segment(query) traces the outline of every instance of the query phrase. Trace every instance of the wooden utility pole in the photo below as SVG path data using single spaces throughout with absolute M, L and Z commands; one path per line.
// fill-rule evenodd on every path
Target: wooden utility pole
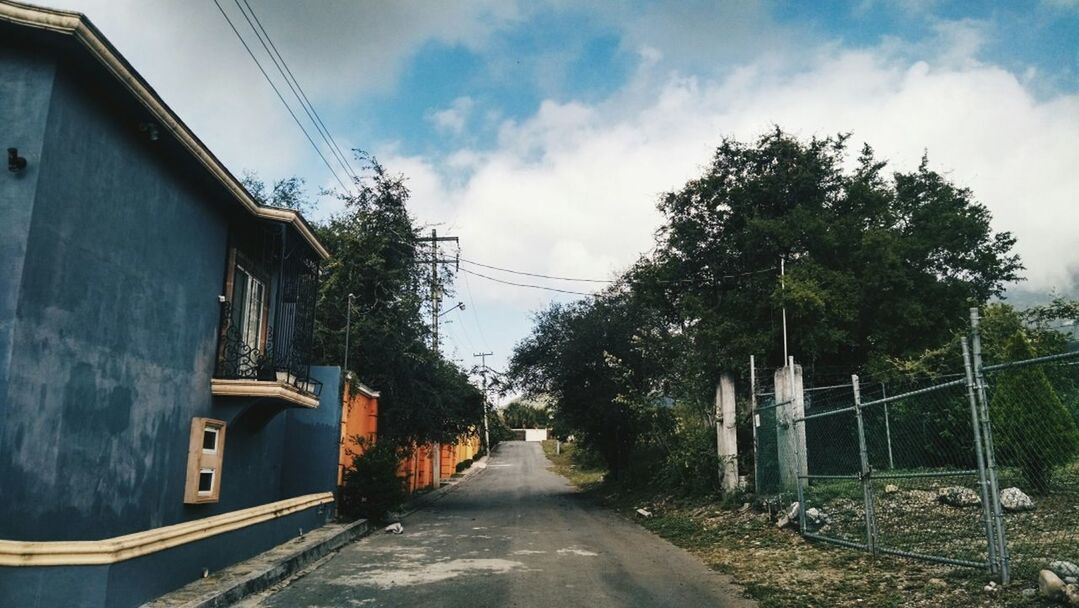
M 438 258 L 438 243 L 451 241 L 459 244 L 459 237 L 438 237 L 436 229 L 432 228 L 430 237 L 418 237 L 416 242 L 430 242 L 432 247 L 431 264 L 431 315 L 432 347 L 436 355 L 440 355 L 439 344 L 439 309 L 441 301 L 441 286 L 438 276 L 438 265 L 446 261 Z M 432 462 L 433 469 L 432 484 L 435 489 L 440 488 L 441 462 L 441 445 L 435 442 L 433 451 Z

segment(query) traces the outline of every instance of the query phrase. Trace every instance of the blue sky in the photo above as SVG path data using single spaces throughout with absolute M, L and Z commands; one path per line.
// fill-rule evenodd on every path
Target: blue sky
M 1072 228 L 1079 220 L 1079 18 L 1079 0 L 1050 0 L 1002 3 L 913 0 L 836 2 L 618 3 L 478 1 L 457 3 L 249 0 L 341 145 L 373 151 L 389 169 L 409 177 L 417 219 L 462 238 L 462 257 L 490 264 L 558 276 L 610 278 L 649 248 L 660 219 L 654 205 L 658 195 L 692 178 L 724 135 L 749 139 L 775 124 L 802 136 L 852 131 L 855 146 L 867 141 L 897 169 L 910 169 L 927 150 L 932 166 L 969 188 L 992 210 L 996 229 L 1014 231 L 1029 272 L 1022 289 L 1072 291 L 1079 264 Z M 252 169 L 268 180 L 298 174 L 314 189 L 335 183 L 234 36 L 212 1 L 57 0 L 57 6 L 84 11 L 235 173 Z M 446 353 L 471 363 L 473 351 L 494 351 L 493 366 L 503 368 L 515 342 L 529 333 L 531 313 L 564 295 L 497 284 L 474 275 L 456 285 L 469 310 L 446 315 Z M 470 267 L 500 278 L 579 291 L 588 284 L 550 282 Z M 247 36 L 235 0 L 219 0 Z M 326 198 L 315 219 L 336 212 L 338 203 Z

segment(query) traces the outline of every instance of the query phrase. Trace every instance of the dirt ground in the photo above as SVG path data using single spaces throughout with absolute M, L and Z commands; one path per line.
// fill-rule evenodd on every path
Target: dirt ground
M 572 461 L 572 446 L 555 456 L 553 443 L 544 446 L 553 468 L 603 504 L 657 534 L 694 553 L 714 570 L 732 575 L 748 595 L 767 607 L 882 607 L 899 606 L 922 607 L 970 607 L 1053 606 L 1040 598 L 1024 597 L 1023 590 L 1037 587 L 1032 579 L 1017 580 L 1004 589 L 997 585 L 985 590 L 991 579 L 985 572 L 972 568 L 947 566 L 895 557 L 874 557 L 864 552 L 805 540 L 794 531 L 777 529 L 770 514 L 736 501 L 719 505 L 714 499 L 665 496 L 603 482 L 603 470 L 579 467 Z M 635 512 L 640 507 L 650 512 L 652 517 L 642 517 Z

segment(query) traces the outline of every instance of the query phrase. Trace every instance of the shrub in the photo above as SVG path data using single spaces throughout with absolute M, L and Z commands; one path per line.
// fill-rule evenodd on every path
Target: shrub
M 1075 421 L 1054 390 L 1042 368 L 1036 365 L 1001 372 L 991 402 L 991 418 L 995 445 L 999 462 L 1004 465 L 1018 467 L 1027 481 L 1036 492 L 1047 491 L 1054 468 L 1069 463 L 1079 451 L 1079 430 Z M 1007 345 L 1007 356 L 1011 361 L 1033 357 L 1032 347 L 1022 333 L 1016 333 Z
M 473 459 L 466 459 L 456 464 L 456 471 L 461 472 L 466 469 L 470 467 L 473 462 Z
M 668 490 L 691 495 L 703 495 L 715 492 L 718 487 L 718 459 L 716 451 L 715 432 L 713 427 L 702 424 L 688 424 L 670 437 L 669 451 L 661 468 L 657 482 Z
M 354 455 L 352 465 L 345 471 L 341 493 L 340 512 L 347 517 L 365 517 L 375 521 L 382 520 L 388 512 L 400 506 L 406 499 L 405 479 L 398 475 L 399 464 L 404 456 L 403 450 L 388 443 L 370 443 L 358 438 L 362 453 Z

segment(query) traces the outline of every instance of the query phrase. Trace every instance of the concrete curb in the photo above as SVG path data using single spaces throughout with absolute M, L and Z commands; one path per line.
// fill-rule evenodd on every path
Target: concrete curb
M 308 565 L 362 536 L 369 534 L 371 530 L 367 520 L 361 519 L 350 523 L 325 525 L 301 537 L 282 544 L 245 561 L 237 563 L 206 578 L 196 581 L 145 604 L 142 608 L 224 608 L 250 595 L 260 592 L 293 575 Z
M 355 540 L 373 532 L 367 520 L 359 520 L 350 523 L 326 525 L 302 537 L 282 544 L 254 557 L 229 567 L 206 578 L 196 581 L 145 604 L 142 608 L 224 608 L 252 595 L 259 593 L 296 575 L 307 566 Z M 455 480 L 406 503 L 400 518 L 405 518 L 416 511 L 441 499 L 453 491 L 462 483 L 486 469 L 488 457 L 484 456 L 475 462 Z
M 472 465 L 462 473 L 462 477 L 458 478 L 451 483 L 443 485 L 438 489 L 428 492 L 409 501 L 403 505 L 400 515 L 401 519 L 407 517 L 416 511 L 437 501 L 443 498 L 448 494 L 452 492 L 462 483 L 486 469 L 489 456 L 486 455 L 472 463 Z

